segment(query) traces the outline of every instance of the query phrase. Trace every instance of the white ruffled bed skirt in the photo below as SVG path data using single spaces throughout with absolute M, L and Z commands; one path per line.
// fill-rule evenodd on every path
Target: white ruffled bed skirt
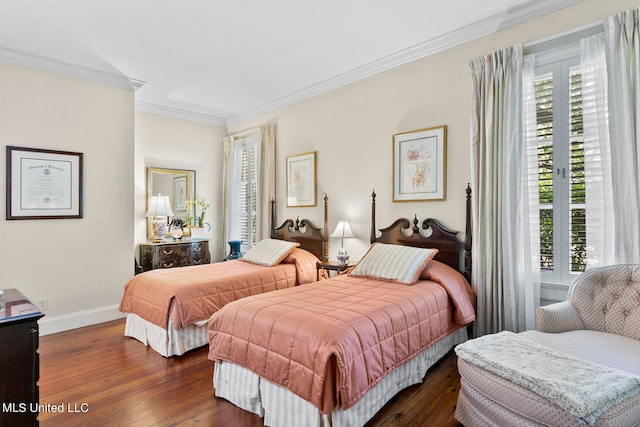
M 336 427 L 364 425 L 371 418 L 397 393 L 411 385 L 422 382 L 427 370 L 451 350 L 454 346 L 467 340 L 466 328 L 462 328 L 436 343 L 408 362 L 394 370 L 372 389 L 356 404 L 346 410 L 335 410 L 331 415 L 322 415 L 316 407 L 284 388 L 263 379 L 249 370 L 238 365 L 228 362 L 215 363 L 213 381 L 216 395 L 229 401 L 239 407 L 263 417 L 265 425 L 277 427 L 292 427 L 305 426 L 314 427 L 329 426 Z
M 165 329 L 144 319 L 133 313 L 128 313 L 126 319 L 124 335 L 137 339 L 145 345 L 149 346 L 164 357 L 179 356 L 190 350 L 208 345 L 208 341 L 207 320 L 189 325 L 178 330 L 174 329 L 169 319 L 168 322 L 168 328 Z

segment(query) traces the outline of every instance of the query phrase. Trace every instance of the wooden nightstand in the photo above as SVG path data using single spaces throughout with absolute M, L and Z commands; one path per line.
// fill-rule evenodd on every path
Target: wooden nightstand
M 338 274 L 344 271 L 352 265 L 348 264 L 341 264 L 337 261 L 330 261 L 326 262 L 316 262 L 317 276 L 317 280 L 320 280 L 320 270 L 324 270 L 328 272 L 330 278 L 330 272 L 333 271 L 337 272 Z

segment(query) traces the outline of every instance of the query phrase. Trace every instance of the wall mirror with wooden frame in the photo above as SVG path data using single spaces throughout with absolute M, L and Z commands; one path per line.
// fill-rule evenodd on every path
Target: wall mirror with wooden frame
M 194 200 L 195 192 L 195 182 L 196 174 L 194 170 L 169 169 L 165 168 L 147 167 L 147 179 L 146 183 L 147 193 L 147 210 L 149 197 L 160 195 L 169 197 L 174 216 L 168 219 L 170 221 L 174 218 L 178 218 L 183 220 L 186 225 L 187 221 L 187 200 Z M 152 218 L 147 218 L 147 237 L 152 239 L 153 235 Z M 189 234 L 189 229 L 184 227 L 184 235 Z

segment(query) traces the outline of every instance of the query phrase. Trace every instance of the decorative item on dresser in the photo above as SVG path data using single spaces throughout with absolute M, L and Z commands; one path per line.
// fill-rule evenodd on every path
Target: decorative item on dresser
M 176 241 L 181 240 L 184 234 L 184 227 L 185 225 L 183 220 L 179 218 L 173 218 L 173 219 L 170 223 L 169 233 L 175 242 Z
M 233 240 L 226 242 L 229 244 L 230 248 L 230 253 L 224 259 L 224 261 L 236 259 L 238 259 L 242 257 L 241 248 L 242 241 L 240 240 Z
M 210 204 L 206 202 L 205 197 L 200 199 L 192 200 L 187 200 L 186 203 L 188 215 L 187 220 L 193 228 L 206 228 L 208 232 L 211 228 L 211 224 L 204 222 L 206 211 Z
M 152 218 L 153 234 L 153 242 L 163 242 L 167 231 L 167 218 L 174 215 L 170 205 L 170 201 L 169 196 L 161 196 L 159 193 L 157 196 L 153 196 L 148 199 L 148 208 L 145 217 Z
M 38 320 L 45 315 L 21 293 L 15 289 L 6 289 L 0 293 L 0 346 L 0 375 L 2 382 L 0 389 L 0 400 L 3 406 L 0 416 L 0 426 L 38 426 L 38 418 L 39 392 L 38 386 L 39 374 L 39 360 L 38 347 L 39 337 Z
M 140 243 L 140 265 L 143 271 L 147 271 L 155 269 L 171 268 L 194 265 L 206 264 L 210 263 L 211 258 L 209 250 L 209 239 L 192 239 L 188 240 L 175 242 L 145 243 Z

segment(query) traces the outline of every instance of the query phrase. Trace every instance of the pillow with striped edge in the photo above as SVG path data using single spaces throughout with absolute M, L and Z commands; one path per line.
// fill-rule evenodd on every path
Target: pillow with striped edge
M 267 238 L 260 241 L 241 258 L 242 261 L 264 266 L 273 266 L 278 264 L 288 256 L 295 248 L 299 246 L 300 243 Z
M 361 277 L 374 279 L 408 285 L 416 283 L 419 278 L 421 273 L 433 257 L 437 254 L 438 250 L 397 245 L 392 244 L 374 243 L 365 255 L 349 274 L 351 277 Z

